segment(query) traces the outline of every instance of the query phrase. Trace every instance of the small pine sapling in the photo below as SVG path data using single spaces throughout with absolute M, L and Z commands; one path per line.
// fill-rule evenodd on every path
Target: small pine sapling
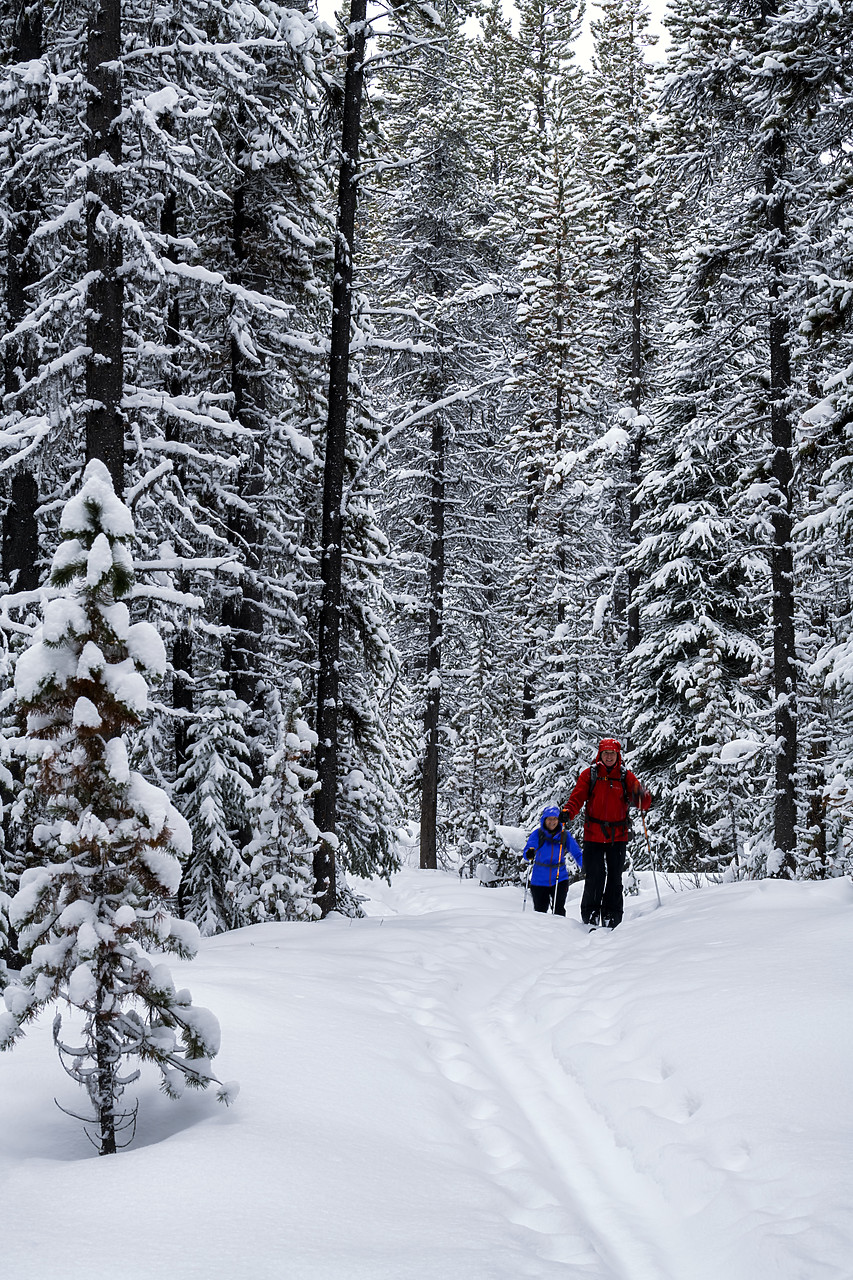
M 110 1154 L 132 1139 L 137 1107 L 123 1107 L 123 1090 L 140 1076 L 129 1058 L 157 1064 L 167 1096 L 178 1097 L 186 1086 L 205 1088 L 216 1080 L 209 1061 L 219 1049 L 219 1025 L 211 1012 L 195 1007 L 187 990 L 176 991 L 167 968 L 149 956 L 148 949 L 191 958 L 199 936 L 194 925 L 170 917 L 165 900 L 176 891 L 181 873 L 175 852 L 189 853 L 190 831 L 163 791 L 129 768 L 127 739 L 142 725 L 148 706 L 147 678 L 163 676 L 166 656 L 157 630 L 146 621 L 131 624 L 125 598 L 133 586 L 134 566 L 128 545 L 135 535 L 130 510 L 116 497 L 107 468 L 98 460 L 88 463 L 80 492 L 65 505 L 60 526 L 62 539 L 53 560 L 42 624 L 15 666 L 15 692 L 25 730 L 14 746 L 27 762 L 26 786 L 35 810 L 28 858 L 9 912 L 26 965 L 3 993 L 7 1012 L 0 1016 L 0 1048 L 11 1048 L 30 1021 L 49 1005 L 62 1002 L 74 1009 L 74 1044 L 65 1042 L 61 1013 L 54 1018 L 54 1040 L 67 1073 L 87 1090 L 93 1114 L 79 1118 L 94 1126 L 99 1154 Z M 220 1085 L 218 1097 L 228 1104 L 236 1094 L 236 1085 Z
M 222 685 L 218 676 L 199 694 L 199 704 L 188 734 L 187 757 L 177 779 L 176 798 L 192 831 L 193 851 L 184 868 L 181 898 L 187 917 L 195 922 L 205 937 L 240 926 L 234 893 L 234 885 L 241 880 L 246 868 L 241 846 L 248 828 L 248 811 L 253 792 L 250 753 L 244 726 L 246 706 Z
M 267 759 L 265 774 L 250 804 L 252 839 L 244 851 L 247 866 L 237 889 L 238 910 L 244 923 L 317 918 L 322 913 L 314 900 L 313 854 L 318 834 L 306 803 L 318 775 L 307 763 L 318 739 L 302 716 L 302 683 L 295 678 L 283 708 L 276 693 L 268 698 L 267 717 L 276 727 L 273 750 Z

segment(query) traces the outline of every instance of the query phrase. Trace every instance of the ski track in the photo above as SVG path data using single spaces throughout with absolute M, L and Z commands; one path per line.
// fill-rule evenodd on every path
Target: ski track
M 586 933 L 577 922 L 547 919 L 549 937 L 530 916 L 522 922 L 500 919 L 505 945 L 484 944 L 481 929 L 461 930 L 457 913 L 446 913 L 448 936 L 440 949 L 412 956 L 406 983 L 381 981 L 387 992 L 424 1032 L 430 1058 L 447 1083 L 463 1121 L 484 1156 L 487 1176 L 508 1198 L 506 1216 L 527 1238 L 530 1277 L 565 1275 L 566 1266 L 581 1280 L 708 1280 L 719 1275 L 701 1242 L 689 1241 L 675 1209 L 668 1205 L 658 1184 L 634 1165 L 630 1150 L 618 1145 L 617 1136 L 591 1105 L 578 1081 L 555 1054 L 550 1027 L 535 1022 L 535 1009 L 553 989 L 565 996 L 575 986 L 578 1013 L 583 1007 L 584 971 L 602 971 L 614 967 L 605 950 L 611 935 Z M 405 905 L 421 915 L 443 910 L 443 904 L 422 901 Z M 523 973 L 507 982 L 506 973 L 517 973 L 520 958 L 528 963 Z M 427 943 L 436 943 L 434 918 Z

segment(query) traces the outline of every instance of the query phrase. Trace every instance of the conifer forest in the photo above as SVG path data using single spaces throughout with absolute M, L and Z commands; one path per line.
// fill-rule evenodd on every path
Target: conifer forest
M 132 961 L 134 937 L 185 954 L 193 924 L 206 936 L 253 923 L 359 913 L 347 875 L 389 876 L 397 867 L 400 830 L 420 843 L 420 866 L 518 874 L 498 829 L 534 825 L 544 804 L 564 801 L 603 734 L 614 734 L 654 800 L 647 824 L 659 870 L 816 880 L 850 872 L 853 857 L 853 6 L 843 0 L 678 0 L 657 43 L 643 0 L 520 0 L 351 1 L 334 20 L 271 0 L 3 0 L 0 88 L 0 309 L 2 316 L 0 670 L 2 674 L 0 952 L 11 969 L 28 960 L 39 971 L 6 1034 L 71 981 L 76 1003 L 101 1018 L 100 990 L 143 991 L 154 1025 L 128 1012 L 120 1043 L 162 1061 L 167 1091 L 207 1080 L 204 1014 Z M 87 885 L 109 863 L 115 943 L 79 964 Z M 643 834 L 631 846 L 636 869 L 651 857 Z M 72 972 L 61 939 L 76 938 Z

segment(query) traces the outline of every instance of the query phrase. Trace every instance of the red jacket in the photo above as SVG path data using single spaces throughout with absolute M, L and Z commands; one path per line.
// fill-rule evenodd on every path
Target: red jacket
M 601 760 L 596 758 L 597 774 L 593 795 L 589 794 L 591 768 L 584 769 L 562 811 L 568 820 L 574 818 L 586 804 L 583 838 L 593 842 L 627 841 L 629 837 L 628 810 L 624 792 L 626 788 L 629 803 L 645 812 L 651 807 L 652 795 L 643 788 L 636 776 L 629 769 L 626 773 L 624 790 L 621 775 L 622 762 L 620 755 L 611 769 L 607 770 Z

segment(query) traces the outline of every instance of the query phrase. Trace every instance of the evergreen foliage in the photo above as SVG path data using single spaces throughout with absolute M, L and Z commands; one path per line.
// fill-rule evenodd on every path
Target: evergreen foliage
M 190 853 L 190 832 L 163 792 L 130 768 L 128 748 L 148 709 L 147 679 L 164 676 L 165 652 L 159 635 L 147 621 L 131 623 L 126 602 L 135 577 L 130 545 L 135 533 L 129 509 L 116 498 L 106 466 L 97 460 L 87 466 L 80 492 L 65 505 L 60 522 L 62 540 L 54 556 L 41 628 L 15 666 L 15 690 L 23 727 L 16 748 L 26 763 L 34 820 L 30 858 L 9 911 L 26 961 L 19 980 L 6 987 L 0 1044 L 8 1049 L 42 1008 L 61 1000 L 75 1011 L 68 1043 L 61 1013 L 54 1020 L 54 1039 L 67 1073 L 87 1090 L 100 1154 L 115 1153 L 121 1132 L 135 1122 L 135 1108 L 124 1109 L 123 1092 L 140 1074 L 127 1068 L 128 1058 L 156 1063 L 166 1093 L 177 1098 L 186 1086 L 206 1088 L 215 1079 L 209 1062 L 219 1049 L 219 1025 L 209 1012 L 193 1006 L 188 991 L 176 991 L 167 968 L 149 957 L 148 950 L 172 952 L 185 959 L 195 952 L 197 929 L 170 916 L 165 901 L 177 890 L 180 872 L 176 855 Z M 223 1085 L 218 1096 L 227 1103 L 234 1091 Z
M 53 591 L 77 591 L 74 562 L 63 586 L 64 505 L 87 460 L 101 458 L 133 514 L 143 579 L 132 586 L 134 617 L 162 634 L 167 656 L 160 700 L 109 723 L 130 752 L 127 769 L 161 791 L 194 831 L 194 851 L 182 850 L 178 910 L 205 933 L 360 908 L 344 876 L 390 875 L 399 863 L 399 830 L 419 820 L 423 865 L 512 864 L 499 828 L 534 824 L 544 803 L 564 798 L 603 732 L 618 734 L 657 801 L 650 818 L 666 866 L 731 875 L 825 876 L 847 873 L 853 846 L 853 446 L 853 237 L 850 226 L 853 21 L 845 5 L 799 0 L 685 0 L 669 13 L 669 47 L 658 55 L 643 0 L 602 0 L 592 17 L 589 66 L 576 56 L 584 16 L 575 0 L 520 0 L 512 23 L 497 3 L 398 4 L 348 37 L 368 41 L 358 156 L 340 130 L 363 70 L 311 11 L 266 0 L 259 4 L 11 1 L 0 13 L 0 267 L 2 600 L 0 677 L 8 710 L 14 660 L 23 674 L 61 606 L 51 598 L 33 650 L 40 580 L 52 563 Z M 0 736 L 0 954 L 38 948 L 15 902 L 54 863 L 59 818 L 44 819 L 47 764 L 8 755 L 14 727 Z M 71 811 L 117 779 L 82 755 L 59 792 Z M 104 735 L 64 710 L 55 723 L 87 745 Z M 173 888 L 149 880 L 137 892 L 166 900 Z M 115 578 L 117 619 L 131 588 Z
M 180 889 L 180 900 L 183 913 L 196 924 L 204 937 L 238 926 L 242 922 L 234 895 L 236 883 L 244 876 L 246 870 L 241 846 L 253 796 L 252 777 L 244 725 L 246 706 L 235 698 L 234 694 L 217 683 L 199 693 L 196 714 L 190 727 L 186 760 L 176 780 L 176 798 L 192 831 L 193 848 L 185 863 Z
M 267 701 L 267 719 L 274 727 L 274 749 L 266 762 L 265 774 L 248 804 L 252 838 L 243 850 L 244 865 L 235 887 L 235 905 L 240 921 L 247 924 L 273 920 L 310 919 L 319 915 L 319 908 L 313 900 L 313 854 L 317 833 L 306 803 L 316 780 L 316 773 L 308 763 L 317 738 L 303 717 L 301 683 L 295 679 L 283 706 L 273 693 Z

